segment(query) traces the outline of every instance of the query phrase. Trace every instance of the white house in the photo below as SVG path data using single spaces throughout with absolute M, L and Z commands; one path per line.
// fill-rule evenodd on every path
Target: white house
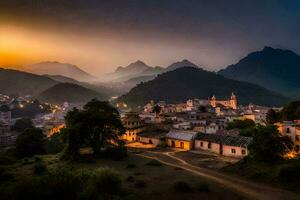
M 228 135 L 212 134 L 199 133 L 196 137 L 195 140 L 195 149 L 201 150 L 205 150 L 213 152 L 222 155 L 226 156 L 241 157 L 248 155 L 249 151 L 248 150 L 248 145 L 251 143 L 252 139 L 251 137 L 237 136 Z

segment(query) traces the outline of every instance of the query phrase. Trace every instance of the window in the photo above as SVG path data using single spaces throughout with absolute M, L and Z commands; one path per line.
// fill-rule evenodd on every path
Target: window
M 211 149 L 211 142 L 209 142 L 208 145 L 208 149 Z
M 290 128 L 287 128 L 286 131 L 286 133 L 290 133 Z
M 234 154 L 236 153 L 236 150 L 235 149 L 231 149 L 231 153 Z
M 245 155 L 246 154 L 246 150 L 242 149 L 241 151 L 242 155 Z
M 200 142 L 200 146 L 203 147 L 203 142 Z

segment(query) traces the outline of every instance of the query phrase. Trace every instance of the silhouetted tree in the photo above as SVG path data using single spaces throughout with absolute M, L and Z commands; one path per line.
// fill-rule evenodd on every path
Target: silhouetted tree
M 28 157 L 32 156 L 36 154 L 41 154 L 45 153 L 44 143 L 45 141 L 45 137 L 41 129 L 35 128 L 31 128 L 27 129 L 17 137 L 16 144 L 16 152 L 19 157 Z
M 265 126 L 258 125 L 254 130 L 255 130 L 253 140 L 249 147 L 250 153 L 250 155 L 254 160 L 266 162 L 272 162 L 277 161 L 283 158 L 284 155 L 292 149 L 292 141 L 287 137 L 281 137 L 276 127 L 276 126 L 271 125 Z
M 94 154 L 99 154 L 103 147 L 114 146 L 118 146 L 118 136 L 123 134 L 124 130 L 118 111 L 107 102 L 102 102 L 94 99 L 87 103 L 83 108 L 83 110 L 73 109 L 72 111 L 68 112 L 65 118 L 66 126 L 62 131 L 64 135 L 65 140 L 67 144 L 65 151 L 65 158 L 75 158 L 79 156 L 79 151 L 80 147 L 84 144 L 88 146 L 92 147 Z
M 273 109 L 269 109 L 266 115 L 266 122 L 269 124 L 273 124 L 279 121 L 280 119 L 280 113 L 277 112 Z
M 16 120 L 16 121 L 12 128 L 13 130 L 18 132 L 22 132 L 27 129 L 29 128 L 33 128 L 34 126 L 32 120 L 29 118 L 23 118 Z

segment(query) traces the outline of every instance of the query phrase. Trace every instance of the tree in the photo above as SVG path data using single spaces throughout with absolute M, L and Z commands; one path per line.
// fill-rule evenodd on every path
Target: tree
M 124 130 L 118 111 L 107 102 L 103 102 L 93 99 L 84 106 L 83 110 L 73 109 L 72 111 L 68 112 L 65 118 L 66 127 L 62 131 L 67 144 L 65 151 L 65 158 L 76 159 L 79 155 L 79 150 L 82 145 L 86 145 L 92 147 L 94 154 L 99 154 L 101 151 L 101 149 L 110 146 L 118 146 L 118 136 L 123 134 Z
M 35 128 L 30 128 L 28 129 L 27 129 L 17 137 L 16 144 L 16 152 L 19 157 L 28 157 L 32 156 L 36 154 L 41 154 L 45 153 L 44 145 L 45 137 L 41 129 Z
M 156 104 L 153 108 L 152 110 L 153 111 L 151 112 L 156 114 L 156 116 L 160 114 L 161 110 L 161 107 L 160 106 Z
M 273 124 L 279 121 L 280 119 L 280 114 L 274 110 L 273 109 L 269 109 L 266 115 L 266 120 L 268 124 Z
M 300 119 L 300 101 L 294 101 L 289 103 L 285 106 L 284 107 L 281 112 L 282 119 L 280 120 L 286 120 L 290 121 L 291 120 Z
M 281 137 L 276 127 L 276 126 L 271 125 L 265 126 L 259 125 L 253 130 L 255 130 L 253 140 L 251 144 L 249 145 L 250 155 L 254 160 L 266 162 L 272 162 L 277 161 L 282 159 L 284 155 L 292 149 L 292 141 L 287 137 Z
M 30 128 L 34 128 L 34 126 L 32 120 L 29 118 L 22 118 L 17 120 L 16 121 L 14 125 L 13 125 L 12 129 L 18 132 L 22 132 L 27 129 Z

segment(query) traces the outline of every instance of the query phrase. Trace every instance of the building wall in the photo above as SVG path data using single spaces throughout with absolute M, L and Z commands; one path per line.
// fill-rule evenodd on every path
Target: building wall
M 137 139 L 137 134 L 143 131 L 143 129 L 141 128 L 138 128 L 134 129 L 128 129 L 124 132 L 126 133 L 122 135 L 121 138 L 121 139 L 129 141 L 136 141 Z
M 172 145 L 172 140 L 175 144 L 175 148 L 179 148 L 182 149 L 187 150 L 191 150 L 193 147 L 193 143 L 190 141 L 186 141 L 173 139 L 167 138 L 166 143 L 167 141 L 167 145 L 170 147 L 174 147 Z M 182 148 L 181 143 L 183 143 L 183 148 Z
M 151 144 L 151 141 L 153 145 L 156 146 L 160 145 L 161 143 L 160 139 L 156 138 L 143 137 L 139 136 L 138 137 L 138 141 L 139 141 L 143 143 Z
M 225 156 L 242 157 L 248 155 L 248 151 L 246 148 L 231 146 L 223 145 L 222 150 L 223 148 L 223 154 L 221 154 Z M 215 143 L 211 143 L 211 148 L 208 148 L 208 146 L 209 142 L 205 141 L 197 140 L 195 142 L 195 149 L 202 150 L 206 150 L 215 153 L 220 154 L 220 144 Z M 242 150 L 246 151 L 245 152 L 245 154 L 242 154 Z M 235 151 L 235 153 L 232 152 L 232 149 L 236 150 Z M 202 142 L 202 147 L 201 145 Z

